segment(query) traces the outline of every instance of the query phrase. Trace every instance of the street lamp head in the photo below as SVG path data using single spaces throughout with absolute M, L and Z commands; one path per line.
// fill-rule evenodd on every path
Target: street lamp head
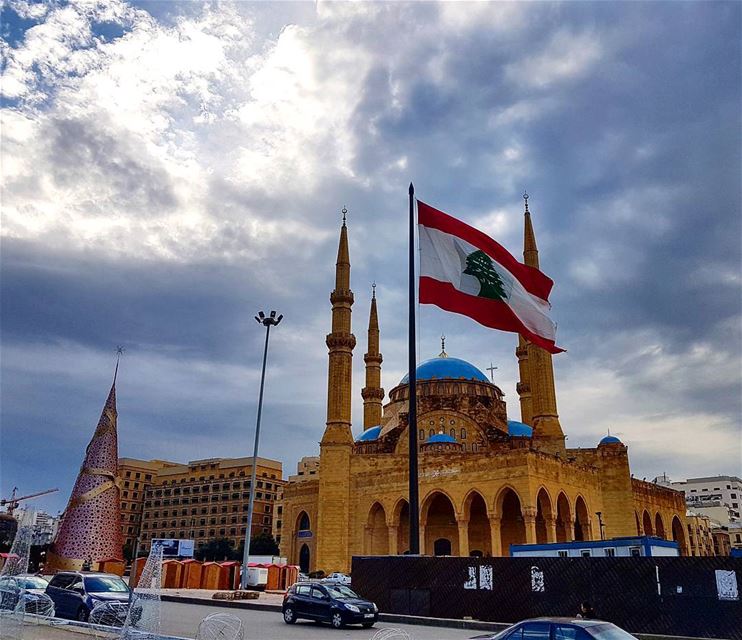
M 275 323 L 275 325 L 278 325 L 281 321 L 283 317 L 283 316 L 281 313 L 276 320 Z
M 262 310 L 255 318 L 258 323 L 266 327 L 278 325 L 282 319 L 284 315 L 277 315 L 277 311 L 271 311 L 268 317 Z

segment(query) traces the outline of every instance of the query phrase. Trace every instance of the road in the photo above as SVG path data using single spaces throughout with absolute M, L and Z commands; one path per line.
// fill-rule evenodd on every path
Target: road
M 411 640 L 461 640 L 470 638 L 482 632 L 476 631 L 424 626 L 402 625 L 380 622 L 370 629 L 364 629 L 359 626 L 347 627 L 341 630 L 334 630 L 328 625 L 322 625 L 307 621 L 300 621 L 293 625 L 288 625 L 284 623 L 280 612 L 218 607 L 217 606 L 162 602 L 162 633 L 187 638 L 195 638 L 200 620 L 213 613 L 226 613 L 238 616 L 245 625 L 245 640 L 278 640 L 309 639 L 313 638 L 325 640 L 366 640 L 372 638 L 381 628 L 402 628 L 409 636 Z

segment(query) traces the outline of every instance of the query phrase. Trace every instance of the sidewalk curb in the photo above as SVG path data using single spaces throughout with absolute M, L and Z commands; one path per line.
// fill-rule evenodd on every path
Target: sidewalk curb
M 512 623 L 501 623 L 471 620 L 435 618 L 400 614 L 382 613 L 380 611 L 378 620 L 383 622 L 460 629 L 476 631 L 500 631 L 508 627 Z M 281 605 L 273 604 L 258 604 L 253 601 L 227 600 L 214 600 L 184 596 L 162 595 L 160 600 L 165 601 L 210 606 L 278 612 L 282 611 Z M 712 640 L 688 636 L 672 636 L 661 634 L 651 634 L 633 633 L 640 640 Z

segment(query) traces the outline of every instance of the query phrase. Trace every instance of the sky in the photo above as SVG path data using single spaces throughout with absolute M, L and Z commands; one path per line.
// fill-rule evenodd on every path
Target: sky
M 2 2 L 1 227 L 0 493 L 61 489 L 33 504 L 54 513 L 64 508 L 111 383 L 118 344 L 126 348 L 117 380 L 120 456 L 180 460 L 252 454 L 264 330 L 252 319 L 258 310 L 276 309 L 285 319 L 271 334 L 260 455 L 281 460 L 288 476 L 302 455 L 315 455 L 324 429 L 330 301 L 342 208 L 347 206 L 354 304 L 354 434 L 362 429 L 363 359 L 372 282 L 376 281 L 386 393 L 406 374 L 407 186 L 414 181 L 417 197 L 488 233 L 518 257 L 522 251 L 523 191 L 527 190 L 544 272 L 556 281 L 550 300 L 559 344 L 568 350 L 554 358 L 560 420 L 571 447 L 592 447 L 609 429 L 627 444 L 635 477 L 742 474 L 742 372 L 741 79 L 742 5 L 736 2 L 372 3 L 25 2 Z M 427 305 L 419 307 L 419 360 L 435 357 L 445 333 L 447 353 L 493 371 L 513 419 L 518 419 L 516 337 Z

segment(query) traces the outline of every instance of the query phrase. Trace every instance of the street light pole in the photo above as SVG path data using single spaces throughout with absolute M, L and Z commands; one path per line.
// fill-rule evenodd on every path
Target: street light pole
M 247 527 L 245 537 L 242 574 L 240 584 L 241 589 L 247 589 L 251 531 L 254 509 L 254 501 L 256 489 L 256 474 L 260 429 L 266 365 L 270 328 L 277 325 L 281 322 L 283 315 L 276 316 L 276 311 L 271 311 L 268 317 L 261 310 L 255 318 L 258 323 L 266 327 L 266 331 L 258 405 L 254 446 L 252 461 Z

